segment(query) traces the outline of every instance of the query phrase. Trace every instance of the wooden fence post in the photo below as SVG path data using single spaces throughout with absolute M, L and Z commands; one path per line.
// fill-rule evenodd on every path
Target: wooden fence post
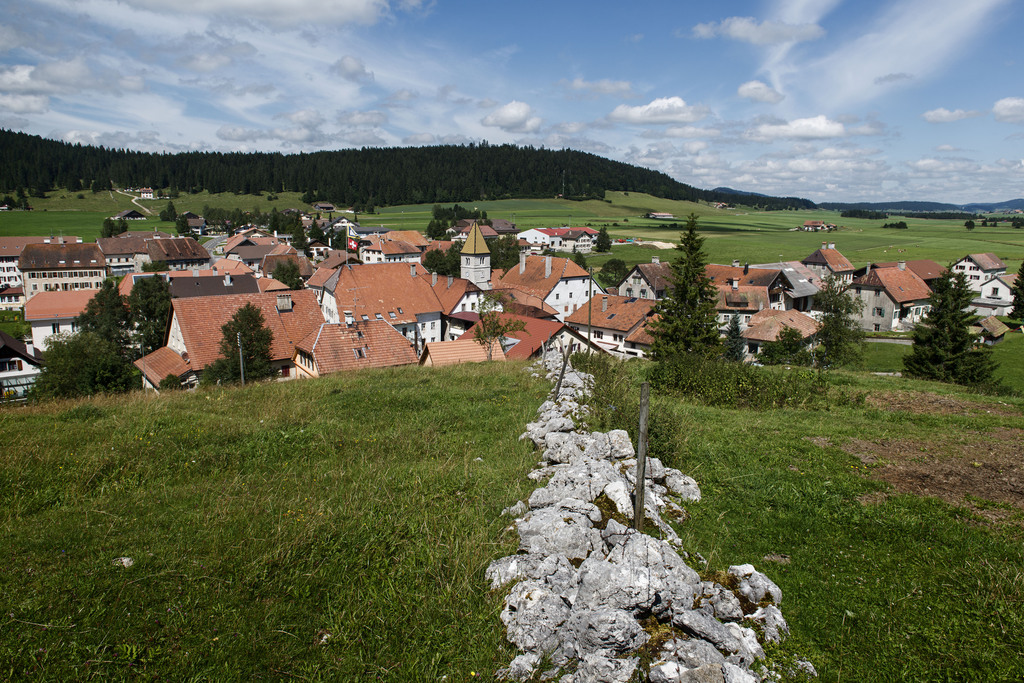
M 649 384 L 644 381 L 641 386 L 639 429 L 636 472 L 636 489 L 634 499 L 634 513 L 633 528 L 640 532 L 643 530 L 645 499 L 646 460 L 648 445 Z

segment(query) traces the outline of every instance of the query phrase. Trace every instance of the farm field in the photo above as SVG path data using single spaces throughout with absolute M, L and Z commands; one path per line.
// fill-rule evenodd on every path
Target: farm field
M 740 262 L 757 263 L 803 259 L 826 241 L 835 242 L 838 249 L 858 268 L 870 262 L 927 259 L 944 264 L 970 253 L 994 252 L 1007 263 L 1009 272 L 1016 272 L 1024 259 L 1024 231 L 1003 225 L 966 230 L 960 221 L 907 219 L 908 230 L 881 229 L 882 221 L 840 218 L 839 213 L 820 210 L 764 212 L 745 208 L 717 209 L 709 205 L 661 199 L 639 193 L 607 192 L 607 201 L 576 202 L 554 199 L 532 199 L 468 202 L 463 206 L 485 210 L 490 218 L 514 220 L 521 229 L 558 226 L 566 224 L 608 228 L 611 237 L 677 243 L 681 226 L 690 211 L 698 214 L 708 260 L 718 263 Z M 59 199 L 36 200 L 36 212 L 0 212 L 0 234 L 45 235 L 63 233 L 81 236 L 88 241 L 97 238 L 105 217 L 131 206 L 127 197 L 114 193 L 113 205 L 100 211 L 61 210 L 78 202 L 87 204 L 92 193 L 85 193 L 87 200 Z M 199 193 L 174 200 L 176 210 L 201 213 L 204 207 L 258 209 L 304 208 L 297 193 L 279 193 L 277 201 L 269 201 L 266 196 Z M 409 205 L 380 208 L 377 213 L 357 215 L 363 225 L 424 231 L 431 218 L 432 205 Z M 643 246 L 615 244 L 610 255 L 591 254 L 587 262 L 599 268 L 608 258 L 621 258 L 630 265 L 649 260 L 653 256 L 672 259 L 672 251 L 651 251 Z M 820 219 L 841 226 L 830 233 L 812 233 L 792 230 L 807 221 Z M 640 217 L 649 210 L 673 213 L 676 221 L 655 221 Z M 153 217 L 132 224 L 131 229 L 170 228 Z M 144 202 L 156 214 L 166 206 L 166 199 Z

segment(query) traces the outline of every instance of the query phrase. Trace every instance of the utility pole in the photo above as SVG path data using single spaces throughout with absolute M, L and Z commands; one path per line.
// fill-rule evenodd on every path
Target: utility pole
M 239 331 L 237 334 L 237 338 L 239 349 L 240 370 L 241 378 L 241 384 L 244 388 L 245 383 L 244 364 L 244 360 L 242 347 L 241 334 Z
M 594 270 L 592 266 L 589 269 L 590 278 L 589 279 L 588 320 L 588 354 L 592 354 L 593 350 L 592 337 L 592 315 L 593 293 L 593 274 Z

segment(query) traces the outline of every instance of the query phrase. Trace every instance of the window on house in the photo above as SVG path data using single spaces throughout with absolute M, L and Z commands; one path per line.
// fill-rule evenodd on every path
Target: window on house
M 57 334 L 60 332 L 60 328 L 59 323 L 53 323 L 51 326 L 52 334 Z
M 365 357 L 364 350 L 361 348 L 353 348 L 354 358 L 361 359 Z
M 598 339 L 603 339 L 603 332 L 600 330 L 594 330 L 592 334 L 593 338 Z
M 873 325 L 873 329 L 877 332 L 881 330 L 880 324 L 877 324 L 877 323 Z
M 873 308 L 873 315 L 877 317 L 881 317 L 885 314 L 883 308 L 878 307 L 874 307 L 876 308 Z
M 285 365 L 287 366 L 282 366 L 281 371 L 281 376 L 286 378 L 290 376 L 290 366 Z

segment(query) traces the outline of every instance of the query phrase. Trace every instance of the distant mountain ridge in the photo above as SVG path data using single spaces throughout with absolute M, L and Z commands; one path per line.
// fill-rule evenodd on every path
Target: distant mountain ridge
M 837 211 L 841 211 L 853 209 L 879 211 L 892 213 L 901 212 L 969 212 L 996 213 L 1010 211 L 1018 209 L 1024 210 L 1024 199 L 1015 199 L 1010 201 L 987 203 L 974 203 L 962 205 L 946 203 L 914 201 L 873 202 L 828 202 L 819 204 L 820 208 Z
M 195 152 L 160 154 L 71 144 L 8 130 L 0 130 L 0 191 L 31 190 L 36 192 L 61 187 L 74 192 L 107 190 L 113 182 L 116 186 L 244 194 L 288 191 L 303 192 L 303 201 L 323 201 L 360 208 L 406 204 L 444 203 L 519 198 L 603 199 L 605 191 L 635 191 L 667 199 L 750 204 L 747 196 L 694 188 L 665 174 L 583 152 L 503 145 L 478 144 L 391 148 L 367 148 L 292 154 Z M 809 199 L 758 196 L 757 206 L 767 209 L 816 208 Z

